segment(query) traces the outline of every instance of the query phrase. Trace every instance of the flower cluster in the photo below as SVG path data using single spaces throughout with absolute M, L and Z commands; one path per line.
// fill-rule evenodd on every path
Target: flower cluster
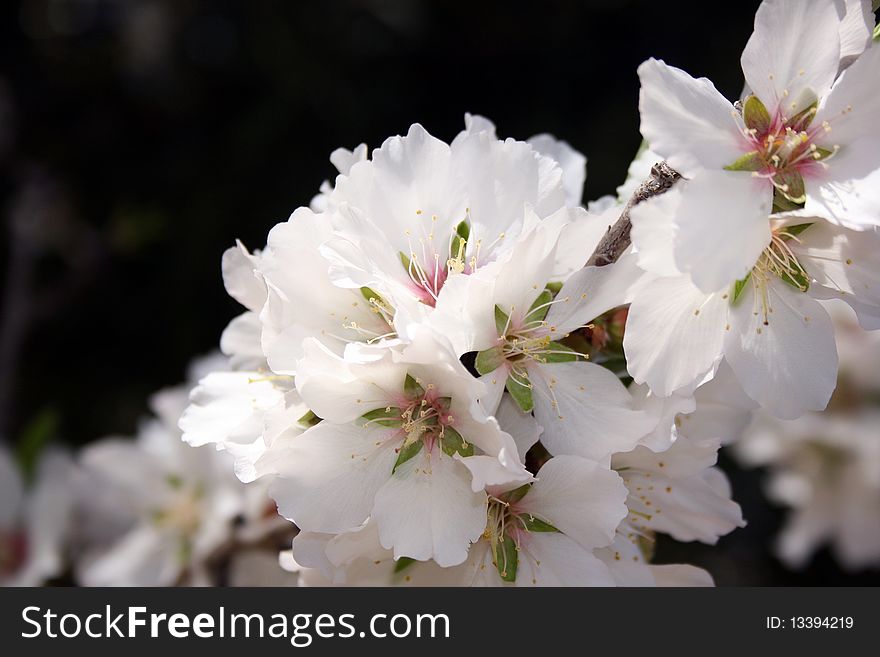
M 820 416 L 837 385 L 838 349 L 828 305 L 848 303 L 862 329 L 880 329 L 880 140 L 871 128 L 880 112 L 880 48 L 868 0 L 764 0 L 741 58 L 746 88 L 733 103 L 709 83 L 653 58 L 639 67 L 642 146 L 617 194 L 582 204 L 587 158 L 546 133 L 524 141 L 499 138 L 490 120 L 466 114 L 464 129 L 447 144 L 417 124 L 375 148 L 338 149 L 330 158 L 339 175 L 270 232 L 261 250 L 235 244 L 221 258 L 224 287 L 245 309 L 221 334 L 222 356 L 200 364 L 188 397 L 178 389 L 154 397 L 155 418 L 143 426 L 136 442 L 107 439 L 86 448 L 76 460 L 57 454 L 45 460 L 27 493 L 18 474 L 0 477 L 8 503 L 0 516 L 0 576 L 11 582 L 39 581 L 57 574 L 65 550 L 83 584 L 218 584 L 217 563 L 227 564 L 225 583 L 282 583 L 278 561 L 304 585 L 609 586 L 712 585 L 710 574 L 694 565 L 653 563 L 656 536 L 713 544 L 745 521 L 716 462 L 721 447 L 738 441 L 756 412 L 762 418 L 738 447 L 744 459 L 776 467 L 773 496 L 799 509 L 780 543 L 784 559 L 801 564 L 819 542 L 829 537 L 849 565 L 875 563 L 879 554 L 878 507 L 876 412 L 836 422 Z M 28 508 L 41 505 L 60 483 L 76 491 L 48 524 L 30 522 Z M 102 521 L 71 523 L 80 514 Z
M 640 66 L 642 131 L 647 146 L 630 169 L 637 176 L 662 158 L 681 178 L 669 192 L 645 199 L 634 175 L 621 187 L 622 198 L 604 198 L 580 208 L 586 158 L 546 134 L 525 142 L 498 138 L 489 120 L 468 115 L 463 131 L 447 144 L 417 125 L 370 152 L 365 145 L 332 153 L 337 179 L 270 232 L 264 250 L 251 252 L 239 243 L 222 258 L 225 288 L 248 310 L 230 323 L 220 343 L 232 368 L 202 378 L 180 423 L 186 442 L 232 452 L 242 481 L 267 478 L 280 514 L 300 528 L 285 561 L 305 583 L 491 585 L 656 585 L 710 583 L 708 574 L 693 567 L 650 564 L 655 534 L 711 543 L 743 522 L 724 476 L 714 466 L 720 445 L 736 440 L 756 407 L 784 419 L 825 408 L 835 384 L 837 358 L 831 321 L 817 299 L 842 298 L 856 310 L 864 328 L 877 328 L 880 315 L 880 152 L 869 128 L 880 103 L 880 82 L 873 72 L 880 50 L 870 45 L 874 19 L 866 2 L 763 2 L 742 59 L 747 87 L 736 104 L 724 99 L 711 84 L 653 59 Z M 632 244 L 596 267 L 590 257 L 617 219 L 631 221 Z

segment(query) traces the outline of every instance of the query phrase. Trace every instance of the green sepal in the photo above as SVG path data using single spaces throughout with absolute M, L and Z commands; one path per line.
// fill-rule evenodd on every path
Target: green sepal
M 417 455 L 421 450 L 424 444 L 423 440 L 419 439 L 407 445 L 405 442 L 398 452 L 398 457 L 392 469 L 392 475 L 396 470 L 396 469 Z
M 493 542 L 493 560 L 495 565 L 502 580 L 506 582 L 515 582 L 518 564 L 518 552 L 516 544 L 512 538 L 505 535 L 502 541 L 498 542 Z
M 545 353 L 540 357 L 547 363 L 560 363 L 577 361 L 581 357 L 573 349 L 559 342 L 551 342 L 547 344 L 546 349 L 558 352 L 563 351 L 567 353 Z
M 505 385 L 506 389 L 522 411 L 527 413 L 532 411 L 534 406 L 531 385 L 527 377 L 523 377 L 523 380 L 511 374 L 509 375 Z
M 777 184 L 786 186 L 786 190 L 779 187 L 777 187 L 782 196 L 792 202 L 799 205 L 804 203 L 806 199 L 805 192 L 805 186 L 803 178 L 799 172 L 792 170 L 786 170 L 776 174 L 775 180 Z
M 550 309 L 549 303 L 553 298 L 553 294 L 550 290 L 544 289 L 535 300 L 532 304 L 526 316 L 525 320 L 528 322 L 535 322 L 544 320 Z
M 528 483 L 505 493 L 501 495 L 501 499 L 508 503 L 513 504 L 519 501 L 528 493 L 531 488 L 532 484 Z
M 742 279 L 738 280 L 733 284 L 733 288 L 731 302 L 732 305 L 736 305 L 741 298 L 746 288 L 751 275 L 751 272 Z
M 411 261 L 409 257 L 405 253 L 401 251 L 398 255 L 401 262 L 405 270 L 409 271 L 410 269 Z
M 459 432 L 447 425 L 443 430 L 443 436 L 441 440 L 441 448 L 447 455 L 452 456 L 457 453 L 464 457 L 474 456 L 474 446 L 465 441 Z
M 395 575 L 403 571 L 416 562 L 416 560 L 412 558 L 403 556 L 398 559 L 395 563 L 394 569 L 393 571 Z
M 816 146 L 815 150 L 812 151 L 819 156 L 812 158 L 816 161 L 821 161 L 829 157 L 835 153 L 834 150 Z
M 381 300 L 381 296 L 369 287 L 361 287 L 360 291 L 365 300 L 369 301 L 374 298 L 377 301 Z
M 360 416 L 371 423 L 386 427 L 397 428 L 401 428 L 403 424 L 402 413 L 401 409 L 393 407 L 386 407 L 373 410 Z
M 530 532 L 560 532 L 557 528 L 550 524 L 536 517 L 528 515 L 523 515 L 519 517 L 523 523 L 526 530 Z
M 480 375 L 484 375 L 494 371 L 503 364 L 506 360 L 501 346 L 497 346 L 478 353 L 475 361 L 475 368 Z
M 546 285 L 546 289 L 550 291 L 554 296 L 560 292 L 563 286 L 563 282 L 559 281 L 552 282 L 548 282 Z
M 500 307 L 496 305 L 494 311 L 495 325 L 499 336 L 504 336 L 509 325 L 509 315 L 504 312 Z
M 417 382 L 415 378 L 408 374 L 407 373 L 404 384 L 404 393 L 409 398 L 419 398 L 424 396 L 425 392 L 424 388 Z
M 312 427 L 320 423 L 322 419 L 316 415 L 313 411 L 309 410 L 303 416 L 298 419 L 297 423 L 303 426 Z
M 733 171 L 761 171 L 765 166 L 765 162 L 758 151 L 751 151 L 736 159 L 732 164 L 722 167 L 726 170 Z
M 801 292 L 806 292 L 809 288 L 811 282 L 805 271 L 798 265 L 789 269 L 778 277 L 783 281 Z
M 749 95 L 743 103 L 743 119 L 747 128 L 755 130 L 758 135 L 764 135 L 769 131 L 771 123 L 771 118 L 767 109 L 760 99 L 755 95 Z
M 774 213 L 786 212 L 801 209 L 801 205 L 794 203 L 785 197 L 781 191 L 775 188 L 774 187 L 773 205 L 772 209 Z
M 788 124 L 794 132 L 800 132 L 806 130 L 812 122 L 816 115 L 818 108 L 818 98 L 809 105 L 788 120 Z
M 812 223 L 804 223 L 801 224 L 786 226 L 781 229 L 781 234 L 785 237 L 789 236 L 794 237 L 798 236 L 808 228 L 814 224 Z

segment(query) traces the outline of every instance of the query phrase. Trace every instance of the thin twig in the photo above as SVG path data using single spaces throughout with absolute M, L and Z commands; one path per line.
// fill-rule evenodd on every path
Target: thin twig
M 607 231 L 588 260 L 585 266 L 604 266 L 616 262 L 631 243 L 630 235 L 631 229 L 630 211 L 636 204 L 666 192 L 681 176 L 664 161 L 656 164 L 652 167 L 650 177 L 640 184 L 627 203 L 618 220 Z

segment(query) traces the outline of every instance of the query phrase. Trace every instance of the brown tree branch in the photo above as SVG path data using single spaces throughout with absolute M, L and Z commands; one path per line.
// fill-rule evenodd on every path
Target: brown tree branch
M 627 203 L 615 224 L 609 227 L 605 234 L 586 263 L 586 266 L 604 266 L 616 262 L 631 243 L 630 233 L 631 229 L 630 211 L 638 203 L 666 192 L 681 176 L 664 161 L 656 164 L 652 167 L 650 177 L 640 184 Z

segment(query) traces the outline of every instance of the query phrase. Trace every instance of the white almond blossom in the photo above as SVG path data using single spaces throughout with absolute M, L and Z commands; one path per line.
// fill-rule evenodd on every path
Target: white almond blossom
M 471 548 L 466 563 L 441 571 L 433 565 L 393 559 L 391 551 L 380 547 L 374 522 L 369 522 L 362 528 L 335 536 L 304 533 L 294 539 L 293 556 L 299 565 L 319 569 L 325 581 L 339 584 L 497 586 L 612 586 L 614 581 L 607 566 L 593 554 L 594 550 L 609 544 L 619 523 L 626 513 L 624 502 L 626 492 L 619 475 L 579 456 L 553 457 L 539 470 L 535 482 L 520 486 L 492 488 L 488 506 L 484 508 L 483 531 Z
M 306 356 L 298 364 L 297 389 L 308 406 L 322 420 L 305 433 L 272 446 L 263 458 L 277 474 L 271 490 L 281 513 L 305 531 L 337 533 L 358 527 L 370 516 L 376 521 L 383 547 L 394 549 L 395 557 L 403 556 L 421 560 L 433 559 L 441 566 L 457 565 L 466 559 L 468 546 L 479 537 L 485 524 L 486 485 L 528 481 L 532 478 L 520 462 L 515 443 L 481 407 L 484 385 L 469 374 L 440 337 L 417 325 L 407 341 L 390 347 L 350 345 L 342 359 L 315 340 L 305 341 Z
M 831 320 L 816 299 L 839 298 L 852 305 L 866 329 L 880 327 L 880 233 L 873 229 L 859 232 L 836 226 L 815 217 L 776 215 L 769 218 L 772 240 L 742 279 L 727 281 L 709 294 L 696 286 L 690 274 L 678 272 L 669 251 L 679 210 L 689 194 L 691 182 L 682 182 L 663 196 L 641 203 L 632 210 L 633 240 L 640 266 L 650 271 L 648 281 L 639 286 L 630 307 L 624 343 L 628 369 L 638 383 L 647 383 L 653 392 L 662 396 L 696 385 L 710 377 L 724 360 L 748 396 L 773 415 L 791 419 L 809 410 L 823 410 L 836 384 L 837 357 Z
M 531 226 L 503 259 L 459 286 L 452 287 L 446 300 L 463 311 L 458 316 L 444 317 L 445 304 L 438 304 L 438 316 L 432 319 L 460 345 L 457 351 L 477 351 L 476 367 L 490 391 L 485 405 L 493 411 L 505 389 L 524 413 L 532 412 L 544 431 L 542 441 L 551 453 L 579 455 L 596 460 L 608 459 L 613 452 L 629 450 L 657 424 L 657 418 L 635 407 L 629 392 L 610 370 L 588 361 L 586 356 L 563 342 L 569 334 L 611 307 L 625 303 L 625 294 L 605 304 L 598 298 L 618 288 L 610 284 L 594 296 L 588 285 L 597 287 L 618 273 L 620 281 L 627 280 L 619 264 L 603 270 L 595 268 L 584 270 L 590 279 L 575 273 L 556 295 L 549 285 L 556 260 L 557 244 L 566 226 L 532 219 Z
M 529 143 L 496 139 L 491 123 L 470 117 L 469 126 L 449 145 L 433 137 L 419 125 L 413 125 L 406 136 L 390 138 L 365 161 L 354 164 L 346 175 L 340 175 L 328 199 L 327 217 L 336 235 L 322 245 L 321 253 L 332 262 L 331 277 L 338 286 L 373 290 L 394 312 L 398 325 L 423 319 L 441 300 L 447 281 L 472 274 L 498 259 L 527 227 L 527 209 L 543 220 L 566 208 L 567 191 L 563 183 L 563 170 L 553 158 L 540 155 Z M 559 270 L 570 272 L 583 262 L 562 262 Z M 577 223 L 575 215 L 557 218 L 566 223 Z M 569 184 L 568 197 L 576 195 L 574 182 Z M 546 138 L 538 141 L 547 150 Z
M 177 419 L 188 401 L 185 388 L 176 388 L 159 392 L 150 400 L 155 416 L 142 424 L 136 439 L 109 438 L 87 445 L 80 455 L 81 476 L 77 488 L 77 513 L 83 520 L 79 540 L 81 553 L 74 569 L 77 581 L 86 586 L 165 586 L 177 584 L 202 585 L 212 583 L 209 560 L 221 548 L 240 536 L 248 541 L 259 540 L 278 528 L 280 521 L 266 515 L 267 496 L 264 489 L 248 489 L 232 476 L 230 457 L 209 447 L 193 448 L 183 443 L 176 427 Z
M 749 91 L 739 111 L 706 78 L 696 79 L 653 58 L 638 68 L 642 86 L 640 99 L 641 131 L 651 148 L 691 182 L 676 211 L 669 256 L 679 271 L 691 274 L 694 285 L 706 292 L 714 292 L 731 281 L 745 277 L 775 238 L 768 217 L 774 208 L 787 210 L 803 206 L 803 212 L 855 230 L 880 225 L 880 144 L 873 124 L 880 107 L 880 81 L 875 73 L 880 60 L 880 49 L 857 36 L 870 28 L 867 2 L 849 2 L 849 10 L 842 0 L 764 0 L 756 15 L 755 29 L 742 55 L 742 66 Z M 855 60 L 838 76 L 842 58 Z
M 27 483 L 13 456 L 7 449 L 0 447 L 0 586 L 37 586 L 62 573 L 67 563 L 68 547 L 72 530 L 72 513 L 75 469 L 69 454 L 51 447 L 38 460 L 31 484 Z
M 785 422 L 763 417 L 736 447 L 740 458 L 749 465 L 768 467 L 770 472 L 766 490 L 770 499 L 791 509 L 776 544 L 776 554 L 792 568 L 804 568 L 819 547 L 830 543 L 834 555 L 842 565 L 851 570 L 880 566 L 880 441 L 876 440 L 880 413 L 874 409 L 851 414 L 809 414 L 795 420 Z

